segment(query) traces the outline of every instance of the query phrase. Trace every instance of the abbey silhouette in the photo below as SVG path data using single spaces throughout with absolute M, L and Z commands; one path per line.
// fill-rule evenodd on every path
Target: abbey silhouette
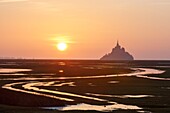
M 117 43 L 116 47 L 112 49 L 112 52 L 107 54 L 103 56 L 100 60 L 134 60 L 134 57 L 132 55 L 125 51 L 125 49 L 119 45 L 119 44 L 118 40 Z

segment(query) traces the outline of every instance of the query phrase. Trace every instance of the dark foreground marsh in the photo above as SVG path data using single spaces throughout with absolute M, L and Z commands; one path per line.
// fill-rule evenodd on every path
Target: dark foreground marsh
M 151 113 L 169 113 L 170 111 L 170 61 L 102 61 L 98 61 L 60 60 L 0 60 L 0 113 L 59 113 L 61 112 L 72 113 L 86 112 L 85 113 L 108 112 L 123 113 L 121 112 L 138 113 L 142 112 Z

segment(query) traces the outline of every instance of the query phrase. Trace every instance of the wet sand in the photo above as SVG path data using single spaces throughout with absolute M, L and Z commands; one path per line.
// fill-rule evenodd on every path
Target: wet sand
M 56 112 L 62 112 L 57 108 L 72 105 L 76 105 L 78 104 L 86 106 L 90 105 L 101 106 L 100 108 L 106 108 L 110 109 L 108 106 L 117 104 L 126 105 L 122 107 L 124 108 L 113 109 L 113 105 L 112 107 L 113 112 L 143 112 L 141 111 L 150 112 L 170 112 L 170 101 L 169 97 L 170 91 L 169 89 L 170 85 L 168 74 L 169 75 L 168 61 L 156 61 L 158 62 L 151 61 L 121 62 L 85 61 L 53 61 L 49 60 L 43 61 L 34 61 L 30 60 L 24 61 L 20 60 L 18 61 L 4 60 L 0 62 L 0 68 L 21 69 L 30 69 L 33 71 L 24 71 L 5 73 L 7 75 L 2 75 L 3 73 L 0 72 L 0 87 L 0 98 L 1 110 L 4 113 L 11 112 L 18 113 L 23 111 L 23 109 L 27 109 L 23 112 L 31 112 L 35 113 L 42 112 L 47 112 L 51 113 Z M 152 73 L 147 74 L 149 75 L 141 75 L 138 73 L 142 72 L 142 68 L 145 69 L 155 69 L 163 72 L 158 74 Z M 9 84 L 14 84 L 11 88 L 19 89 L 19 91 L 9 90 L 11 89 L 5 89 L 4 85 L 9 86 Z M 126 76 L 130 73 L 138 72 L 136 76 Z M 133 106 L 140 109 L 124 109 L 128 107 Z M 86 112 L 101 112 L 98 110 L 90 109 L 93 111 L 83 111 Z M 53 109 L 41 109 L 44 107 L 53 107 Z M 64 111 L 67 112 L 80 112 L 73 109 L 70 111 Z M 63 98 L 72 100 L 74 101 L 63 100 Z M 155 77 L 159 79 L 153 79 L 150 77 Z M 24 79 L 22 78 L 35 78 L 33 79 Z M 32 92 L 35 94 L 28 93 L 26 92 Z M 120 98 L 124 96 L 127 98 Z M 37 95 L 42 93 L 43 95 Z M 42 96 L 44 95 L 48 95 L 50 96 Z M 25 92 L 20 91 L 24 90 Z

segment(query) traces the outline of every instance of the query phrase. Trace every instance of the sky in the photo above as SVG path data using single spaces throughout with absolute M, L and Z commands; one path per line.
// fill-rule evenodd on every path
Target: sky
M 166 60 L 170 59 L 170 51 L 169 53 L 170 45 L 170 0 L 0 0 L 0 57 L 29 58 L 45 58 L 68 59 L 98 59 L 107 53 L 111 52 L 111 49 L 116 45 L 116 41 L 119 40 L 120 44 L 125 47 L 128 52 L 134 56 L 136 60 Z M 61 40 L 66 42 L 68 46 L 67 50 L 62 52 L 57 49 L 56 45 Z

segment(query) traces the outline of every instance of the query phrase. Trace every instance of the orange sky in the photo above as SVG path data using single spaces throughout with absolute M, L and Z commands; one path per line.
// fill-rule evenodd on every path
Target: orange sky
M 169 15 L 170 7 L 170 0 L 0 0 L 0 57 L 34 58 L 58 58 L 77 59 L 75 58 L 84 59 L 97 59 L 109 52 L 115 45 L 118 38 L 121 45 L 125 47 L 127 51 L 134 55 L 135 59 L 170 59 L 170 51 L 169 53 L 170 45 L 170 13 Z M 67 41 L 68 45 L 67 51 L 63 52 L 58 51 L 56 47 L 58 40 L 63 38 Z

